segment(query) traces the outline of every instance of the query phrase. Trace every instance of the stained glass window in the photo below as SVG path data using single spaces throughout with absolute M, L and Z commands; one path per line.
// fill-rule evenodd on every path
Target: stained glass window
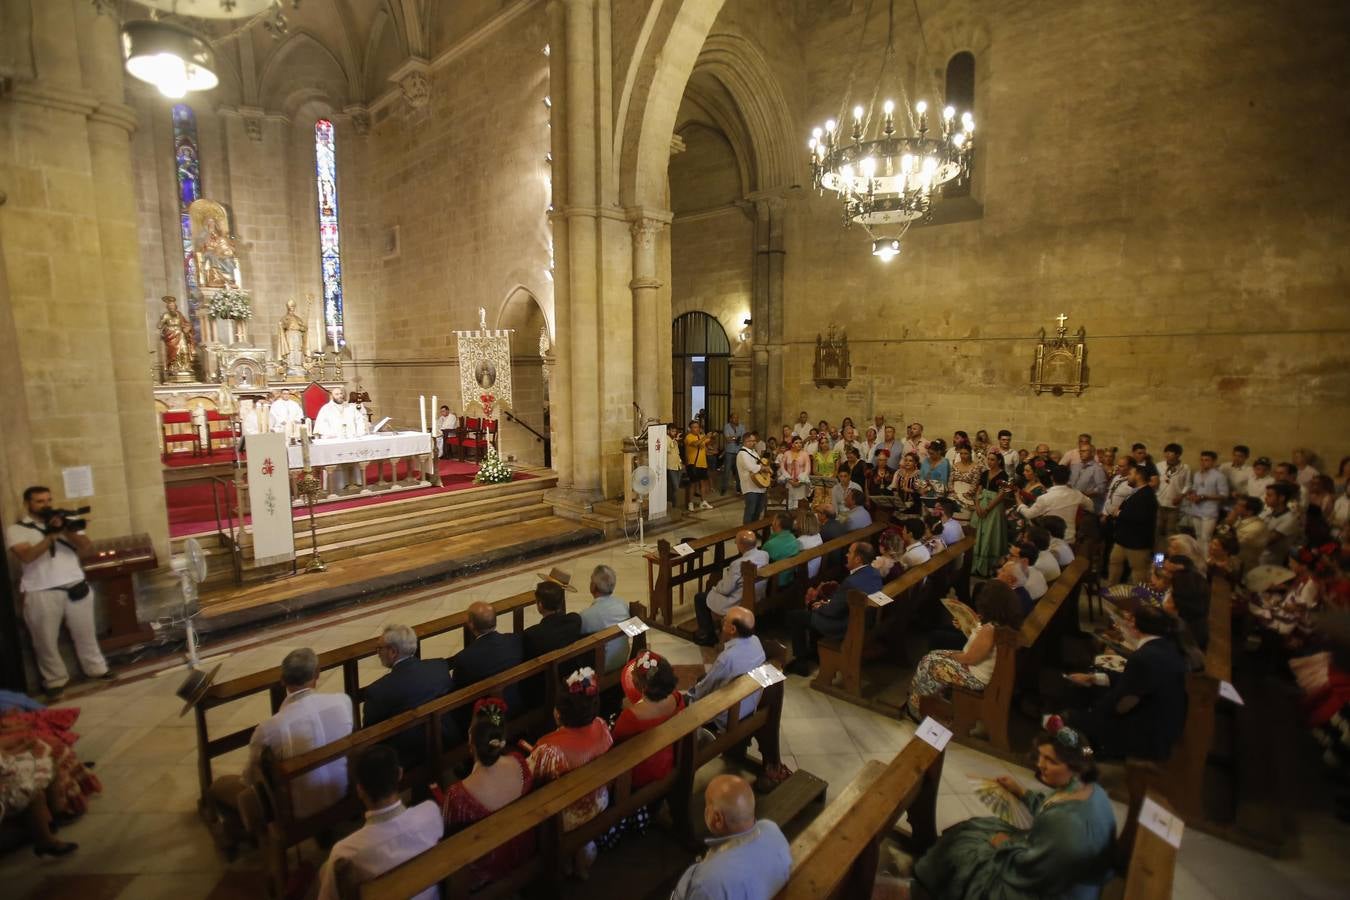
M 177 206 L 183 250 L 186 302 L 185 306 L 193 322 L 194 331 L 199 328 L 196 314 L 196 266 L 192 249 L 192 239 L 188 207 L 201 196 L 198 143 L 195 115 L 191 107 L 179 103 L 171 109 L 176 170 Z
M 339 228 L 337 182 L 334 128 L 331 121 L 322 118 L 315 123 L 319 235 L 326 343 L 337 349 L 344 347 L 342 273 L 339 243 Z

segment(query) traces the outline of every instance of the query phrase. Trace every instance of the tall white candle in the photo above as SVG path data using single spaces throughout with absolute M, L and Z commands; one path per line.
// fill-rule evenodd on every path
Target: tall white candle
M 427 430 L 427 420 L 425 404 L 425 395 L 419 395 L 419 410 L 421 422 L 421 426 L 420 430 L 425 433 Z
M 311 469 L 310 460 L 310 437 L 308 425 L 302 424 L 300 427 L 300 435 L 302 447 L 302 454 L 303 468 L 307 471 Z
M 434 434 L 438 426 L 439 407 L 437 402 L 438 398 L 437 395 L 432 395 L 430 407 L 430 413 L 432 425 L 431 432 Z

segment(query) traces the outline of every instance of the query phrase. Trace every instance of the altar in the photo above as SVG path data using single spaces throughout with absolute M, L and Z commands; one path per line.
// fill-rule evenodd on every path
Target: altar
M 341 492 L 328 492 L 315 501 L 319 503 L 370 495 L 378 492 L 429 487 L 433 482 L 426 476 L 437 469 L 430 437 L 427 433 L 403 431 L 399 432 L 369 434 L 356 437 L 311 439 L 307 447 L 299 443 L 289 445 L 287 452 L 288 468 L 294 473 L 310 468 L 320 470 L 340 466 L 355 466 L 357 470 L 356 484 Z M 398 462 L 406 459 L 406 478 L 398 479 Z M 373 484 L 367 481 L 367 469 L 372 464 L 376 466 L 376 477 Z M 292 505 L 303 505 L 304 499 L 298 497 Z M 386 480 L 386 462 L 388 462 L 388 476 Z M 414 467 L 419 475 L 413 478 Z

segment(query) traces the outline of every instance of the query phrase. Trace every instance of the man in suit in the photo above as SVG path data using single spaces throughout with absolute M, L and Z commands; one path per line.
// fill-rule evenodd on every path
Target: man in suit
M 806 609 L 788 611 L 787 620 L 792 637 L 794 660 L 784 670 L 792 674 L 807 675 L 810 671 L 810 659 L 814 657 L 814 635 L 840 640 L 846 632 L 849 612 L 847 597 L 848 591 L 855 590 L 868 594 L 881 590 L 883 583 L 881 574 L 871 565 L 877 554 L 871 543 L 855 542 L 848 547 L 846 562 L 849 573 L 828 598 L 821 597 L 819 587 L 808 590 L 805 597 Z
M 468 626 L 474 640 L 464 649 L 449 660 L 448 667 L 453 674 L 453 688 L 459 690 L 496 675 L 523 662 L 523 647 L 520 635 L 500 633 L 496 630 L 496 611 L 487 603 L 479 601 L 471 604 L 468 610 Z M 509 711 L 521 710 L 522 700 L 517 685 L 507 685 L 499 694 L 506 701 Z M 460 729 L 467 734 L 471 713 L 470 707 L 466 706 L 456 711 L 455 718 Z
M 570 575 L 556 568 L 535 587 L 536 607 L 541 616 L 540 622 L 526 628 L 522 634 L 524 659 L 532 659 L 574 643 L 581 638 L 583 625 L 581 617 L 578 613 L 565 611 L 565 590 L 576 591 L 570 584 Z M 545 674 L 529 678 L 521 687 L 525 702 L 530 709 L 542 705 L 546 695 Z M 561 671 L 570 671 L 576 667 L 563 666 Z
M 363 715 L 363 727 L 369 727 L 449 693 L 451 689 L 451 678 L 444 659 L 417 659 L 418 637 L 410 626 L 399 624 L 387 624 L 383 628 L 377 653 L 380 663 L 391 671 L 367 687 Z M 425 729 L 419 728 L 399 733 L 386 743 L 398 753 L 400 765 L 407 769 L 420 764 L 425 760 L 427 743 Z M 443 717 L 443 747 L 450 747 L 461 742 L 462 737 L 449 717 Z
M 1121 584 L 1125 567 L 1128 563 L 1131 578 L 1136 582 L 1145 582 L 1151 569 L 1150 560 L 1153 549 L 1158 510 L 1157 497 L 1150 483 L 1146 465 L 1137 461 L 1130 466 L 1129 482 L 1134 491 L 1121 502 L 1116 513 L 1112 529 L 1114 544 L 1109 557 L 1109 584 Z
M 1069 679 L 1079 686 L 1078 701 L 1090 700 L 1085 709 L 1070 710 L 1065 721 L 1085 732 L 1098 757 L 1115 759 L 1129 757 L 1159 761 L 1166 761 L 1184 731 L 1187 705 L 1186 685 L 1187 663 L 1175 635 L 1176 620 L 1161 608 L 1141 604 L 1126 627 L 1136 633 L 1139 642 L 1121 673 L 1070 674 Z
M 837 517 L 837 513 L 834 507 L 828 503 L 822 503 L 813 508 L 819 524 L 818 533 L 823 543 L 827 543 L 847 533 L 847 528 Z M 825 566 L 827 573 L 834 571 L 842 564 L 846 552 L 834 551 L 825 557 Z

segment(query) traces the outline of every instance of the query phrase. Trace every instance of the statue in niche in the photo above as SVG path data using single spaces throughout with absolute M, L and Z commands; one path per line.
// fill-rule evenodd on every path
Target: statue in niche
M 189 382 L 194 380 L 194 366 L 196 354 L 195 340 L 191 323 L 179 309 L 177 298 L 168 294 L 162 298 L 165 309 L 157 325 L 164 348 L 164 362 L 166 381 Z
M 229 234 L 228 217 L 225 209 L 220 203 L 203 198 L 195 201 L 189 206 L 190 227 L 193 238 L 193 248 L 198 268 L 198 285 L 203 288 L 242 287 L 240 272 L 234 240 Z
M 304 359 L 308 351 L 308 331 L 306 320 L 301 318 L 295 311 L 296 302 L 293 298 L 287 301 L 286 311 L 278 324 L 279 334 L 279 348 L 281 359 L 286 365 L 289 375 L 304 375 Z M 310 311 L 307 306 L 307 318 Z

